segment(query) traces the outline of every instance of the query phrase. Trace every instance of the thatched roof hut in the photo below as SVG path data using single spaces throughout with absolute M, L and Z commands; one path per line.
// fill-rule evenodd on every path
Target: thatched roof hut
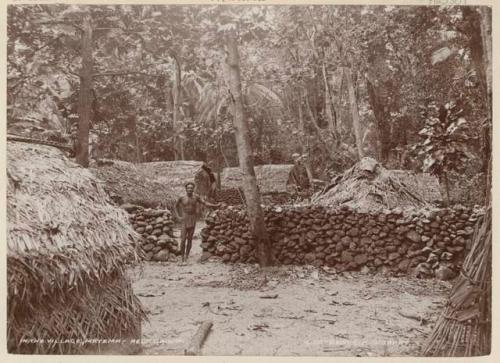
M 80 167 L 66 158 L 61 151 L 52 147 L 8 142 L 7 224 L 8 330 L 8 350 L 12 353 L 77 353 L 95 347 L 95 342 L 87 339 L 139 339 L 141 334 L 141 321 L 145 316 L 142 306 L 133 293 L 130 282 L 125 273 L 126 264 L 137 260 L 135 241 L 137 236 L 129 224 L 126 213 L 112 204 L 101 184 L 89 170 Z
M 196 186 L 196 193 L 202 196 L 207 196 L 210 190 L 210 179 L 208 173 L 202 168 L 204 163 L 200 161 L 188 161 L 182 160 L 180 161 L 168 161 L 150 162 L 137 164 L 137 168 L 145 175 L 147 179 L 159 184 L 168 186 L 177 198 L 185 194 L 185 184 L 188 182 L 194 182 Z
M 364 211 L 374 211 L 399 207 L 403 209 L 427 207 L 436 202 L 441 200 L 440 196 L 439 185 L 436 179 L 427 174 L 419 175 L 410 171 L 386 169 L 375 160 L 369 157 L 365 157 L 341 175 L 334 178 L 327 187 L 312 197 L 311 203 L 332 207 L 345 206 Z
M 212 185 L 215 180 L 212 173 L 212 181 L 207 171 L 203 169 L 203 162 L 197 161 L 168 161 L 139 163 L 135 164 L 124 161 L 102 159 L 92 165 L 92 172 L 105 182 L 105 189 L 111 194 L 117 198 L 119 203 L 129 203 L 149 207 L 172 208 L 178 198 L 185 193 L 185 183 L 194 182 L 196 186 L 196 193 L 205 197 L 209 195 Z
M 176 194 L 172 187 L 167 183 L 161 183 L 147 176 L 140 166 L 142 164 L 135 164 L 125 161 L 100 159 L 98 162 L 92 164 L 90 170 L 102 181 L 105 189 L 119 204 L 124 203 L 129 203 L 139 205 L 145 207 L 169 207 L 175 202 Z
M 290 187 L 291 173 L 294 168 L 294 164 L 271 164 L 267 165 L 262 165 L 254 167 L 258 186 L 262 194 L 275 193 L 285 193 L 290 191 Z M 221 184 L 223 188 L 238 188 L 242 186 L 243 178 L 243 173 L 239 167 L 233 167 L 229 168 L 224 168 L 221 177 Z
M 391 173 L 398 178 L 400 182 L 410 189 L 416 192 L 423 197 L 423 199 L 430 203 L 438 203 L 443 201 L 443 197 L 440 191 L 440 186 L 438 178 L 434 176 L 427 173 L 414 173 L 413 171 L 405 170 L 391 170 Z

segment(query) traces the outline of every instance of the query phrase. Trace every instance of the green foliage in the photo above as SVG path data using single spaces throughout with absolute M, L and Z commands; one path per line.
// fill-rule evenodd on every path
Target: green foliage
M 437 176 L 442 176 L 451 171 L 459 171 L 463 170 L 467 162 L 472 156 L 467 149 L 467 145 L 470 141 L 468 134 L 468 125 L 467 120 L 463 117 L 464 111 L 456 102 L 450 101 L 443 106 L 439 107 L 433 102 L 422 112 L 426 118 L 424 127 L 420 130 L 419 134 L 421 141 L 413 147 L 417 151 L 418 156 L 423 159 L 423 170 Z
M 294 152 L 305 156 L 315 177 L 326 178 L 329 171 L 337 174 L 357 161 L 356 147 L 343 68 L 349 67 L 353 78 L 365 152 L 392 168 L 420 168 L 408 157 L 411 144 L 422 144 L 420 160 L 435 174 L 459 168 L 466 156 L 479 171 L 484 154 L 479 134 L 485 124 L 489 125 L 487 99 L 481 86 L 480 51 L 475 47 L 478 31 L 476 9 L 459 7 L 349 6 L 310 5 L 306 6 L 256 6 L 118 5 L 100 6 L 55 4 L 8 6 L 7 82 L 8 90 L 8 128 L 12 131 L 55 129 L 67 133 L 74 132 L 78 114 L 80 51 L 80 26 L 83 13 L 91 16 L 94 33 L 94 77 L 91 121 L 94 155 L 136 161 L 169 160 L 179 153 L 173 139 L 183 140 L 185 158 L 207 161 L 217 168 L 237 163 L 229 96 L 221 71 L 225 56 L 224 39 L 228 31 L 237 31 L 240 54 L 240 70 L 246 111 L 249 117 L 254 155 L 258 163 L 291 163 Z M 436 111 L 429 108 L 425 117 L 421 117 L 421 105 L 443 105 L 451 99 L 461 100 L 459 117 L 453 121 L 453 106 L 444 122 L 458 127 L 448 134 L 441 122 L 433 125 Z M 173 91 L 176 67 L 175 59 L 179 60 L 181 71 L 181 89 L 178 121 L 173 124 Z M 424 129 L 433 135 L 418 135 Z M 468 121 L 459 125 L 460 117 Z

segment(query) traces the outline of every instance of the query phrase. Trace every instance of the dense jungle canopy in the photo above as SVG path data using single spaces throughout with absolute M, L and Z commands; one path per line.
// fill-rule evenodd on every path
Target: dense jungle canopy
M 55 133 L 76 141 L 84 165 L 87 137 L 91 158 L 110 158 L 137 162 L 171 160 L 198 160 L 207 162 L 214 170 L 238 164 L 228 89 L 224 81 L 222 66 L 225 56 L 224 33 L 236 30 L 240 55 L 242 87 L 256 165 L 294 163 L 298 154 L 308 168 L 310 177 L 326 180 L 351 166 L 363 156 L 372 156 L 388 168 L 431 172 L 451 189 L 451 199 L 464 203 L 480 203 L 483 199 L 476 190 L 485 188 L 491 151 L 490 62 L 491 51 L 490 14 L 485 7 L 351 6 L 208 6 L 120 5 L 98 6 L 40 4 L 8 6 L 8 133 L 35 135 Z M 78 130 L 78 122 L 88 122 L 89 132 Z

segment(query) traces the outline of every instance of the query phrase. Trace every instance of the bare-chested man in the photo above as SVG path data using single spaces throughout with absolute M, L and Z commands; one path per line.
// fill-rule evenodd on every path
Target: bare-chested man
M 182 262 L 186 261 L 189 255 L 192 245 L 192 240 L 195 229 L 197 215 L 197 205 L 200 203 L 208 207 L 216 208 L 220 206 L 220 204 L 212 204 L 203 200 L 198 196 L 193 194 L 195 185 L 191 182 L 187 182 L 185 186 L 187 195 L 179 198 L 175 206 L 175 211 L 177 215 L 182 222 L 181 239 L 181 247 Z M 186 243 L 186 238 L 187 240 L 187 246 Z

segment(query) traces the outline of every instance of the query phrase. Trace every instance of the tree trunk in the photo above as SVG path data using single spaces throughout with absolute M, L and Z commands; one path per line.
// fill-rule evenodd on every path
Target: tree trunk
M 310 185 L 313 185 L 313 176 L 311 168 L 309 151 L 309 141 L 304 122 L 302 104 L 302 94 L 303 93 L 299 92 L 299 100 L 298 104 L 299 110 L 298 108 L 299 114 L 299 127 L 303 138 L 304 138 L 301 144 L 301 154 L 306 153 L 305 163 L 304 164 Z
M 492 31 L 492 19 L 491 8 L 484 6 L 480 8 L 481 16 L 481 35 L 483 47 L 483 62 L 485 70 L 486 75 L 486 88 L 488 96 L 491 96 L 492 84 L 492 71 L 491 67 L 492 45 L 491 33 Z
M 181 82 L 181 65 L 178 57 L 174 54 L 173 56 L 175 64 L 175 78 L 173 90 L 173 126 L 174 134 L 173 141 L 175 153 L 175 160 L 184 160 L 184 147 L 182 137 L 177 138 L 176 134 L 178 133 L 178 126 L 180 106 Z
M 380 98 L 375 87 L 372 83 L 368 77 L 366 80 L 369 102 L 376 120 L 378 134 L 378 138 L 380 143 L 380 152 L 379 157 L 381 162 L 385 163 L 388 161 L 391 148 L 391 135 L 390 128 L 388 124 L 389 115 L 388 115 Z
M 89 163 L 89 135 L 92 100 L 92 85 L 93 71 L 92 48 L 92 29 L 90 16 L 87 15 L 83 20 L 82 31 L 81 55 L 82 57 L 82 67 L 80 77 L 80 86 L 78 111 L 79 115 L 76 150 L 76 162 L 84 167 L 88 167 Z
M 332 111 L 332 107 L 333 103 L 332 101 L 330 89 L 328 84 L 328 80 L 326 68 L 325 64 L 324 63 L 322 67 L 323 79 L 325 88 L 324 93 L 325 91 L 325 114 L 326 114 L 330 132 L 332 136 L 336 139 L 337 139 L 336 131 L 336 127 L 334 117 Z
M 340 143 L 340 138 L 342 134 L 342 115 L 341 117 L 342 109 L 342 104 L 343 90 L 344 82 L 343 71 L 341 67 L 336 72 L 340 78 L 340 84 L 338 88 L 338 93 L 337 91 L 338 96 L 334 98 L 335 102 L 334 104 L 335 112 L 336 128 L 336 132 L 339 137 L 338 143 Z M 336 86 L 336 75 L 332 75 L 332 83 Z
M 135 115 L 133 115 L 131 119 L 131 123 L 130 128 L 132 133 L 134 145 L 135 147 L 135 153 L 134 158 L 136 163 L 140 163 L 142 160 L 142 153 L 140 145 L 138 132 L 137 127 L 137 120 Z
M 353 82 L 351 70 L 349 67 L 344 67 L 344 72 L 347 84 L 350 107 L 352 119 L 353 126 L 358 154 L 359 159 L 363 158 L 362 138 L 360 121 L 359 118 L 359 113 Z
M 491 8 L 484 6 L 480 7 L 481 21 L 481 31 L 482 47 L 483 51 L 482 56 L 485 76 L 486 94 L 488 113 L 488 118 L 486 124 L 483 129 L 483 155 L 485 155 L 485 161 L 483 164 L 483 171 L 485 175 L 485 188 L 484 197 L 486 206 L 491 204 L 491 176 L 492 160 L 491 156 L 492 148 L 491 132 L 492 116 L 492 70 L 491 66 L 492 48 L 492 40 L 491 36 L 492 28 L 491 26 L 492 18 Z
M 445 201 L 447 208 L 450 204 L 449 187 L 449 185 L 448 176 L 446 172 L 444 173 L 443 174 L 443 178 L 445 190 L 445 195 L 446 199 Z
M 330 146 L 327 142 L 323 136 L 322 131 L 322 130 L 316 122 L 316 120 L 313 113 L 310 105 L 309 102 L 307 94 L 306 94 L 304 98 L 305 98 L 306 104 L 309 117 L 317 133 L 322 145 L 326 155 L 331 159 L 333 160 L 333 154 L 330 150 Z
M 261 206 L 261 199 L 255 176 L 253 156 L 251 145 L 250 132 L 243 105 L 239 63 L 239 57 L 236 38 L 234 34 L 228 34 L 226 42 L 226 56 L 224 68 L 225 78 L 228 87 L 230 91 L 234 126 L 240 167 L 243 173 L 243 189 L 246 200 L 248 216 L 250 224 L 250 228 L 255 244 L 256 256 L 260 266 L 268 266 L 272 264 L 272 259 L 271 246 L 264 220 L 264 216 Z
M 204 321 L 198 328 L 197 332 L 193 337 L 188 347 L 183 354 L 193 356 L 200 355 L 201 348 L 207 337 L 213 325 L 213 321 Z
M 466 28 L 466 32 L 469 38 L 469 45 L 472 62 L 476 71 L 486 102 L 488 109 L 488 119 L 482 130 L 481 152 L 484 156 L 482 166 L 482 171 L 486 177 L 490 162 L 489 157 L 491 153 L 491 132 L 490 128 L 491 118 L 491 9 L 483 5 L 479 10 L 473 7 L 464 7 L 464 18 L 467 24 Z

